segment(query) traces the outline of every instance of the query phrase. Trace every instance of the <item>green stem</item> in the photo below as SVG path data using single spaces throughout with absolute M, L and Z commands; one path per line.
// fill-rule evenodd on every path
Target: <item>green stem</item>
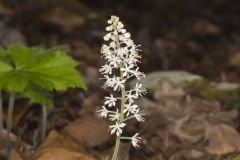
M 131 137 L 121 137 L 121 139 L 130 140 L 133 138 Z
M 121 140 L 120 136 L 117 136 L 115 145 L 114 152 L 112 159 L 113 160 L 117 160 L 117 158 L 120 146 L 120 138 Z
M 8 151 L 8 155 L 9 155 L 10 147 L 10 133 L 12 126 L 12 122 L 14 109 L 15 93 L 13 92 L 11 93 L 10 94 L 10 95 L 8 107 L 7 122 L 7 133 L 6 146 Z
M 124 120 L 124 114 L 123 112 L 125 103 L 125 99 L 126 93 L 125 88 L 123 88 L 121 89 L 122 93 L 121 93 L 122 95 L 121 100 L 121 104 L 120 117 L 119 124 L 121 124 Z M 112 159 L 113 160 L 118 160 L 118 151 L 119 153 L 120 144 L 121 136 L 117 136 L 116 141 L 114 152 Z M 122 71 L 121 73 L 121 77 L 123 77 L 122 75 Z
M 3 101 L 2 96 L 2 92 L 0 89 L 0 138 L 3 139 L 4 138 L 3 127 Z
M 47 107 L 46 106 L 42 106 L 42 118 L 41 133 L 41 140 L 43 140 L 45 138 L 46 134 L 47 119 Z
M 129 117 L 123 120 L 123 122 L 127 121 L 133 118 L 134 118 L 134 116 L 130 116 L 132 117 Z
M 119 124 L 123 123 L 124 119 L 124 115 L 123 111 L 124 109 L 125 101 L 126 91 L 124 86 L 122 89 L 121 87 L 121 101 L 120 116 L 120 120 L 118 122 Z M 114 152 L 112 159 L 113 160 L 118 160 L 118 154 L 120 146 L 121 140 L 121 135 L 119 135 L 118 137 L 117 135 L 116 142 Z M 120 45 L 119 38 L 117 34 L 115 37 L 117 48 L 121 48 Z M 123 75 L 122 70 L 121 72 L 121 68 L 123 65 L 122 63 L 120 69 L 120 75 L 122 80 L 124 78 Z M 117 29 L 118 28 L 114 27 L 114 30 L 117 31 Z

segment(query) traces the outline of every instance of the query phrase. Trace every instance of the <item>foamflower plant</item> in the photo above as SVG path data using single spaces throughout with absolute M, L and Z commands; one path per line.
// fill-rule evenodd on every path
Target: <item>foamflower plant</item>
M 138 132 L 130 137 L 122 136 L 124 129 L 126 126 L 128 120 L 135 119 L 140 122 L 144 122 L 143 112 L 138 105 L 134 103 L 136 99 L 145 94 L 147 94 L 143 84 L 137 83 L 133 89 L 127 89 L 126 84 L 128 80 L 135 77 L 139 80 L 143 77 L 145 77 L 145 74 L 139 71 L 139 67 L 137 65 L 141 56 L 137 53 L 140 51 L 138 45 L 135 45 L 131 37 L 130 33 L 128 33 L 124 27 L 123 23 L 119 19 L 119 17 L 111 16 L 111 18 L 108 22 L 109 26 L 106 27 L 106 31 L 109 32 L 103 37 L 107 44 L 103 45 L 101 50 L 102 56 L 107 62 L 101 67 L 100 71 L 105 81 L 103 88 L 107 88 L 108 87 L 113 89 L 113 93 L 106 97 L 105 96 L 105 101 L 101 109 L 98 110 L 100 117 L 108 118 L 110 120 L 114 122 L 109 128 L 112 134 L 116 134 L 116 142 L 113 157 L 112 155 L 112 160 L 116 160 L 118 157 L 119 148 L 121 140 L 125 139 L 130 140 L 134 147 L 138 147 L 141 139 Z

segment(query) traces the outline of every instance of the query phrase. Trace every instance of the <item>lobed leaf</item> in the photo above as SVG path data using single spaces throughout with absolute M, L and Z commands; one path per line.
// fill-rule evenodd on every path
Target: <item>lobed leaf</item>
M 42 48 L 36 47 L 27 47 L 21 44 L 12 44 L 7 47 L 7 50 L 0 48 L 0 59 L 3 61 L 0 61 L 0 88 L 2 88 L 11 91 L 19 92 L 30 98 L 37 103 L 52 105 L 52 103 L 48 97 L 43 94 L 47 93 L 44 91 L 61 90 L 65 90 L 70 87 L 78 87 L 86 89 L 86 85 L 85 85 L 81 75 L 75 68 L 79 63 L 73 59 L 60 49 L 59 48 L 55 48 L 47 50 Z

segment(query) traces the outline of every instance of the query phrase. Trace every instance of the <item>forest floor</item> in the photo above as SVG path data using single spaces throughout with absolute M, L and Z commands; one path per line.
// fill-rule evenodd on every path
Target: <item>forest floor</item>
M 103 89 L 98 70 L 104 62 L 100 59 L 101 55 L 100 50 L 103 43 L 103 37 L 107 20 L 111 15 L 119 16 L 137 44 L 141 44 L 142 56 L 140 67 L 147 75 L 145 82 L 148 87 L 148 94 L 136 102 L 146 111 L 146 123 L 131 122 L 126 129 L 125 135 L 131 135 L 136 132 L 140 132 L 142 139 L 141 147 L 135 149 L 127 142 L 121 146 L 121 160 L 230 160 L 240 152 L 240 87 L 239 83 L 240 79 L 240 1 L 234 0 L 197 0 L 193 1 L 187 0 L 178 1 L 170 0 L 149 0 L 115 1 L 105 0 L 101 1 L 87 0 L 54 0 L 50 1 L 46 0 L 38 1 L 30 0 L 16 1 L 2 1 L 0 3 L 0 44 L 3 46 L 13 42 L 20 42 L 33 46 L 51 47 L 61 45 L 67 45 L 67 52 L 74 58 L 82 62 L 77 68 L 83 75 L 89 91 L 70 89 L 66 92 L 55 92 L 54 97 L 55 107 L 49 110 L 47 131 L 49 135 L 42 141 L 39 136 L 41 108 L 21 98 L 17 101 L 13 123 L 13 137 L 14 145 L 10 156 L 11 160 L 108 160 L 112 155 L 114 144 L 114 138 L 108 130 L 109 122 L 97 116 L 96 111 L 102 105 L 104 96 L 110 92 Z

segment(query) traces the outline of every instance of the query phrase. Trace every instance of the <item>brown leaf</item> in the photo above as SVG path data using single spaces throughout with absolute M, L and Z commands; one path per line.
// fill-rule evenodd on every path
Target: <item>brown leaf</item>
M 208 119 L 210 122 L 221 123 L 232 125 L 234 124 L 234 120 L 238 117 L 238 111 L 235 109 L 228 111 L 222 111 L 215 113 L 212 115 L 208 117 Z
M 203 136 L 201 132 L 196 134 L 194 134 L 187 132 L 182 129 L 185 124 L 186 126 L 186 122 L 189 120 L 190 116 L 186 116 L 176 121 L 172 127 L 171 131 L 172 131 L 174 135 L 176 135 L 179 139 L 183 141 L 186 140 L 192 143 L 194 143 L 200 140 Z
M 82 16 L 76 14 L 66 9 L 60 8 L 59 6 L 48 11 L 43 14 L 42 14 L 40 18 L 45 21 L 49 23 L 57 26 L 65 32 L 69 32 L 73 30 L 75 28 L 80 26 L 84 24 L 85 20 L 86 19 Z
M 18 103 L 16 107 L 15 106 L 13 121 L 12 127 L 14 128 L 18 125 L 20 121 L 24 116 L 30 108 L 32 105 L 29 101 L 24 101 L 19 103 Z
M 237 151 L 240 151 L 240 136 L 238 132 L 232 127 L 228 125 L 224 124 L 212 124 L 206 121 L 205 124 L 205 139 L 207 139 L 209 143 L 208 144 L 206 147 L 206 150 L 209 154 L 220 155 L 226 154 Z
M 76 40 L 72 42 L 73 56 L 77 59 L 81 59 L 81 61 L 87 62 L 89 65 L 94 66 L 98 66 L 99 63 L 100 65 L 100 56 L 97 51 L 93 50 L 86 42 L 80 40 Z M 97 71 L 98 73 L 98 70 Z
M 9 160 L 23 160 L 23 159 L 18 152 L 14 149 L 12 149 L 9 156 Z
M 240 64 L 240 51 L 239 51 L 234 54 L 230 56 L 229 55 L 229 60 L 228 60 L 230 65 L 233 66 L 239 66 Z
M 43 143 L 31 157 L 26 160 L 30 160 L 76 160 L 96 160 L 91 155 L 87 153 L 85 149 L 73 140 L 72 139 L 61 134 L 55 131 L 51 131 L 49 135 Z
M 182 88 L 178 87 L 178 88 L 173 87 L 170 82 L 166 81 L 163 81 L 163 82 L 159 84 L 158 88 L 154 94 L 155 99 L 157 100 L 161 100 L 165 98 L 174 98 L 181 97 L 185 95 L 185 93 Z
M 108 133 L 109 122 L 106 120 L 102 118 L 98 118 L 91 116 L 86 116 L 86 117 L 79 119 L 75 120 L 77 121 L 72 122 L 64 128 L 63 132 L 79 142 L 84 145 L 88 147 L 92 147 L 101 145 L 101 144 L 105 143 L 109 140 L 111 136 L 109 132 Z
M 200 20 L 196 22 L 192 25 L 192 28 L 193 32 L 200 34 L 213 35 L 219 34 L 221 30 L 222 29 L 218 28 L 220 27 L 208 21 L 201 19 L 203 20 Z
M 94 93 L 85 98 L 84 99 L 81 104 L 82 109 L 78 112 L 79 117 L 90 114 L 91 113 L 96 112 L 96 106 L 100 105 L 99 104 L 99 102 L 101 102 L 99 93 Z
M 183 153 L 187 159 L 192 159 L 190 160 L 195 159 L 203 159 L 204 157 L 204 153 L 198 150 L 192 149 L 191 150 L 187 150 L 184 152 Z
M 24 43 L 26 43 L 26 39 L 24 35 L 18 30 L 14 28 L 12 28 L 4 23 L 2 20 L 0 23 L 0 44 L 5 46 L 6 45 L 13 43 L 19 42 Z
M 10 16 L 14 14 L 14 11 L 10 8 L 8 7 L 3 3 L 1 1 L 0 6 L 0 13 L 1 15 L 5 15 Z

